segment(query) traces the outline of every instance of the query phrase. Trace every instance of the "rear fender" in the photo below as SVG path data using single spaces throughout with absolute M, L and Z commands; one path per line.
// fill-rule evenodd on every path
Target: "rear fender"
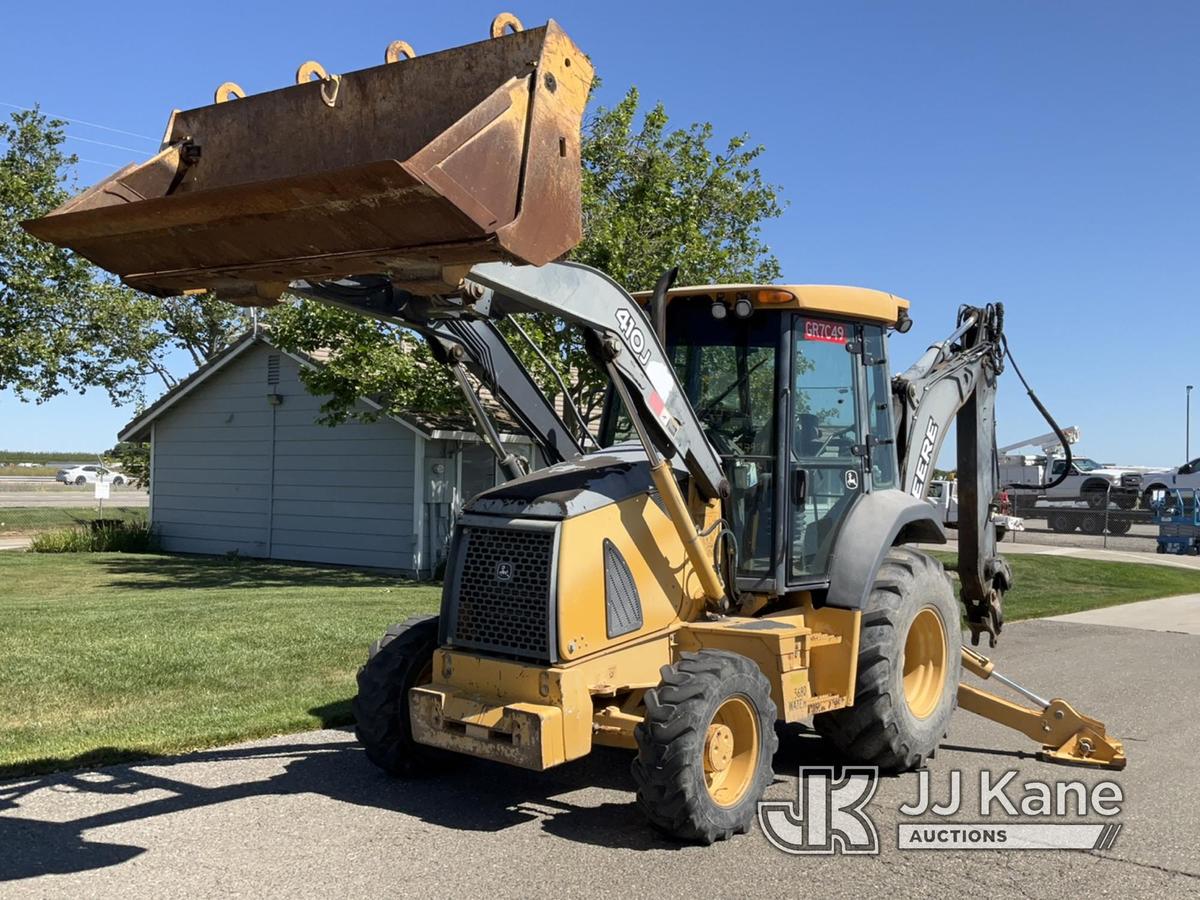
M 863 495 L 850 509 L 839 533 L 830 566 L 831 583 L 826 600 L 828 606 L 844 609 L 858 610 L 863 608 L 884 558 L 892 546 L 903 543 L 920 542 L 946 544 L 946 534 L 934 508 L 926 502 L 915 498 L 900 490 L 884 490 Z

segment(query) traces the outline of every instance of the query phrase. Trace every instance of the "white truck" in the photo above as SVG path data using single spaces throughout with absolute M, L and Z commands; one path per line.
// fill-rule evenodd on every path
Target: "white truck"
M 937 479 L 931 482 L 928 491 L 926 501 L 939 511 L 941 520 L 948 528 L 957 528 L 958 510 L 957 481 Z M 1011 515 L 1007 494 L 1002 492 L 1000 496 L 1000 508 L 992 514 L 992 521 L 996 528 L 997 540 L 1002 540 L 1008 531 L 1025 531 L 1023 518 Z
M 1143 498 L 1143 507 L 1149 509 L 1151 499 L 1155 491 L 1166 490 L 1174 491 L 1178 489 L 1190 492 L 1193 488 L 1200 488 L 1200 457 L 1170 470 L 1150 472 L 1142 476 L 1140 483 L 1140 493 Z
M 1027 496 L 1034 493 L 1049 501 L 1085 501 L 1090 509 L 1104 509 L 1110 501 L 1122 509 L 1133 509 L 1137 504 L 1141 492 L 1142 474 L 1132 469 L 1102 465 L 1089 458 L 1074 456 L 1065 478 L 1058 484 L 1044 490 L 1015 488 L 1011 485 L 1040 485 L 1049 483 L 1063 473 L 1066 466 L 1066 458 L 1013 454 L 1005 454 L 1000 457 L 1000 484 L 1008 486 L 1009 492 Z

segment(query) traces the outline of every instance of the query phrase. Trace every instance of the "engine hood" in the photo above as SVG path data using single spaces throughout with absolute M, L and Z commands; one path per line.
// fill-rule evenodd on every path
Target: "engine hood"
M 639 444 L 622 444 L 542 469 L 482 492 L 465 505 L 464 512 L 473 514 L 550 519 L 562 519 L 581 514 L 640 494 L 655 493 L 648 460 Z M 686 470 L 675 465 L 677 477 L 686 477 Z

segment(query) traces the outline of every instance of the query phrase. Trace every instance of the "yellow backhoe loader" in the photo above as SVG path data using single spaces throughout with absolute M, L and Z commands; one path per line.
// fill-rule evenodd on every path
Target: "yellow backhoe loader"
M 856 287 L 737 284 L 674 288 L 669 274 L 649 293 L 632 295 L 601 272 L 557 260 L 579 240 L 580 122 L 592 75 L 589 61 L 554 22 L 529 31 L 505 14 L 485 42 L 423 56 L 395 41 L 378 67 L 340 75 L 306 62 L 295 86 L 252 97 L 226 82 L 211 106 L 172 114 L 161 153 L 108 179 L 26 228 L 36 235 L 72 248 L 136 287 L 161 295 L 208 289 L 242 304 L 272 304 L 286 291 L 403 326 L 423 336 L 454 378 L 510 480 L 471 499 L 455 526 L 440 614 L 395 625 L 371 649 L 354 705 L 360 738 L 370 759 L 388 771 L 417 776 L 467 754 L 540 771 L 583 756 L 597 745 L 630 748 L 639 804 L 653 824 L 682 839 L 708 843 L 746 830 L 771 776 L 777 723 L 810 720 L 847 761 L 903 772 L 922 766 L 943 739 L 956 704 L 1030 735 L 1050 761 L 1123 767 L 1123 745 L 1061 700 L 1045 700 L 994 672 L 991 662 L 960 645 L 962 613 L 941 563 L 910 546 L 947 540 L 925 493 L 948 427 L 957 421 L 959 579 L 969 632 L 995 642 L 1012 577 L 995 541 L 995 388 L 1005 360 L 1000 306 L 962 307 L 954 331 L 895 379 L 888 372 L 888 335 L 909 330 L 909 303 L 890 294 Z M 544 396 L 508 340 L 526 313 L 552 313 L 581 328 L 611 387 L 598 436 Z M 547 466 L 534 471 L 504 448 L 477 390 L 482 383 L 529 434 Z M 1016 704 L 960 682 L 961 669 L 1006 683 L 1032 705 Z

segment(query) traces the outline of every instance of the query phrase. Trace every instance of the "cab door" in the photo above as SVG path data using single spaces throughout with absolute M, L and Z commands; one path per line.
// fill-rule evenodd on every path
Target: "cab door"
M 793 584 L 817 581 L 828 575 L 829 559 L 841 523 L 854 501 L 866 488 L 864 466 L 864 409 L 861 396 L 863 382 L 862 363 L 863 344 L 860 326 L 849 322 L 800 314 L 795 316 L 792 329 L 789 476 L 790 519 L 788 581 Z

